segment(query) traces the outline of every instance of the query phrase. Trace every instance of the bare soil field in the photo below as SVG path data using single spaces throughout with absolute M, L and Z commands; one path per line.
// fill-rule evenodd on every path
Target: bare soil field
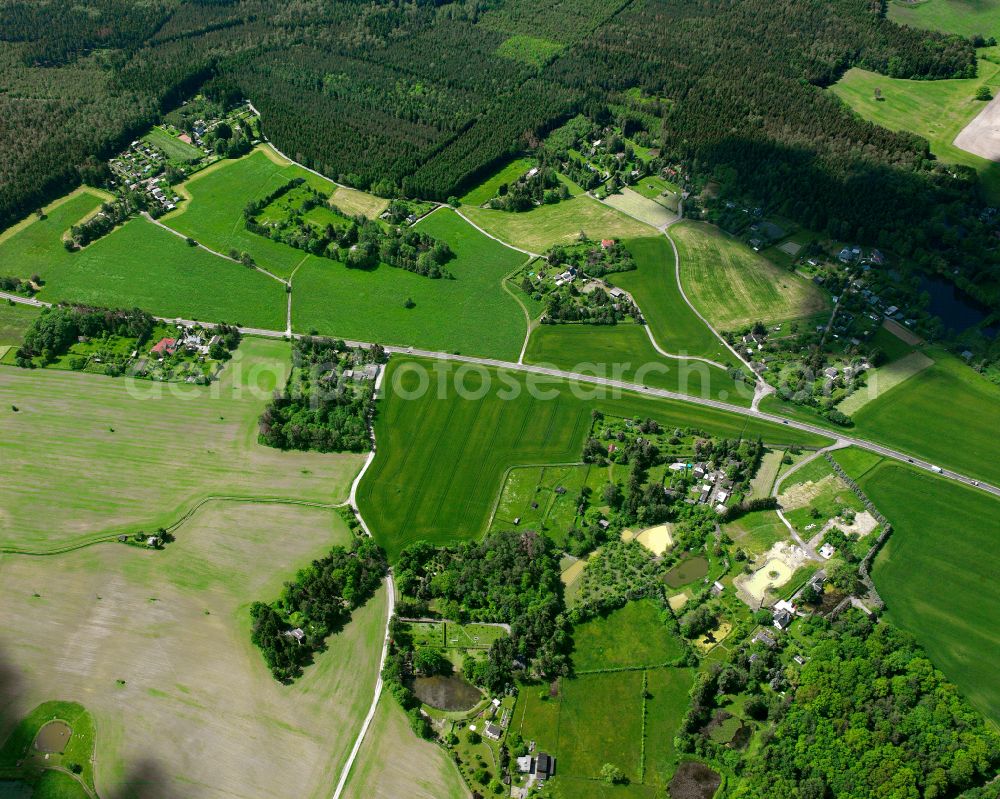
M 1000 94 L 991 100 L 976 117 L 963 128 L 955 138 L 953 144 L 966 151 L 993 161 L 1000 161 Z
M 177 540 L 160 552 L 107 543 L 47 558 L 0 555 L 0 604 L 5 610 L 0 631 L 0 657 L 5 678 L 0 684 L 3 728 L 41 702 L 55 697 L 84 703 L 96 721 L 96 787 L 102 796 L 140 795 L 145 799 L 164 797 L 328 797 L 372 698 L 387 608 L 384 589 L 362 609 L 292 687 L 276 683 L 249 639 L 249 602 L 276 596 L 285 580 L 337 542 L 347 542 L 350 534 L 334 510 L 218 501 L 207 504 L 177 531 Z

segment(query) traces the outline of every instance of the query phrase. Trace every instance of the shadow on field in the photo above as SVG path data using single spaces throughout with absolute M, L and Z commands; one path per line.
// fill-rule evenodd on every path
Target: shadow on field
M 8 659 L 4 651 L 0 648 L 0 747 L 5 741 L 10 731 L 19 719 L 19 714 L 14 711 L 13 704 L 14 698 L 22 694 L 24 682 L 20 672 Z
M 131 765 L 126 769 L 124 778 L 118 783 L 104 790 L 99 799 L 179 799 L 180 795 L 171 785 L 171 780 L 155 759 L 147 757 Z M 197 797 L 200 792 L 191 785 L 186 785 L 183 797 Z M 169 742 L 163 741 L 151 745 L 169 745 Z

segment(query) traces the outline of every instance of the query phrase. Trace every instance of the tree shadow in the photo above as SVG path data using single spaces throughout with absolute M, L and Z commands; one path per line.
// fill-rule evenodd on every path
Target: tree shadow
M 128 766 L 122 780 L 105 789 L 99 799 L 178 799 L 181 795 L 171 784 L 171 779 L 157 761 L 150 757 L 146 757 Z M 185 787 L 183 795 L 186 799 L 198 796 L 200 792 L 189 783 Z

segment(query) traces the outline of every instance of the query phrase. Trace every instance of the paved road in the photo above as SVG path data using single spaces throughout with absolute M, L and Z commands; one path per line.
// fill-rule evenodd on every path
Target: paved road
M 636 393 L 658 398 L 690 403 L 767 421 L 817 435 L 874 452 L 884 457 L 907 463 L 916 467 L 988 492 L 1000 498 L 1000 488 L 954 471 L 941 469 L 931 462 L 881 444 L 811 424 L 723 401 L 645 386 L 627 381 L 579 373 L 552 367 L 419 349 L 411 347 L 389 345 L 384 347 L 385 352 L 437 360 L 451 361 L 538 375 Z M 298 338 L 304 335 L 249 327 L 239 328 L 243 334 L 271 338 Z M 0 299 L 8 299 L 24 304 L 46 307 L 52 304 L 0 291 Z M 160 321 L 214 327 L 213 323 L 175 318 L 154 317 Z M 349 346 L 372 347 L 372 342 L 344 340 Z

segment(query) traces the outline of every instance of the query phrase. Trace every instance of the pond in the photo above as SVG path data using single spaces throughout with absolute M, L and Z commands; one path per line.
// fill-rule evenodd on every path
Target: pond
M 30 799 L 33 792 L 31 786 L 26 783 L 18 781 L 0 780 L 0 799 Z
M 695 556 L 686 558 L 678 563 L 662 577 L 665 583 L 672 588 L 678 588 L 692 582 L 703 578 L 708 574 L 709 562 L 704 556 Z
M 946 328 L 959 333 L 981 324 L 989 315 L 988 311 L 970 297 L 959 290 L 954 284 L 940 277 L 923 277 L 919 288 L 930 295 L 928 311 L 932 314 L 941 318 Z M 996 327 L 984 328 L 984 333 L 993 337 L 997 332 Z
M 475 706 L 482 698 L 481 692 L 474 686 L 457 676 L 433 676 L 431 677 L 418 677 L 414 680 L 413 689 L 414 694 L 423 702 L 432 707 L 447 711 L 461 711 L 468 710 Z
M 711 799 L 721 783 L 721 776 L 705 764 L 691 761 L 686 761 L 679 766 L 669 785 L 668 794 L 672 799 Z
M 62 720 L 52 720 L 41 727 L 35 739 L 34 746 L 38 751 L 46 753 L 63 753 L 72 733 L 71 727 Z

